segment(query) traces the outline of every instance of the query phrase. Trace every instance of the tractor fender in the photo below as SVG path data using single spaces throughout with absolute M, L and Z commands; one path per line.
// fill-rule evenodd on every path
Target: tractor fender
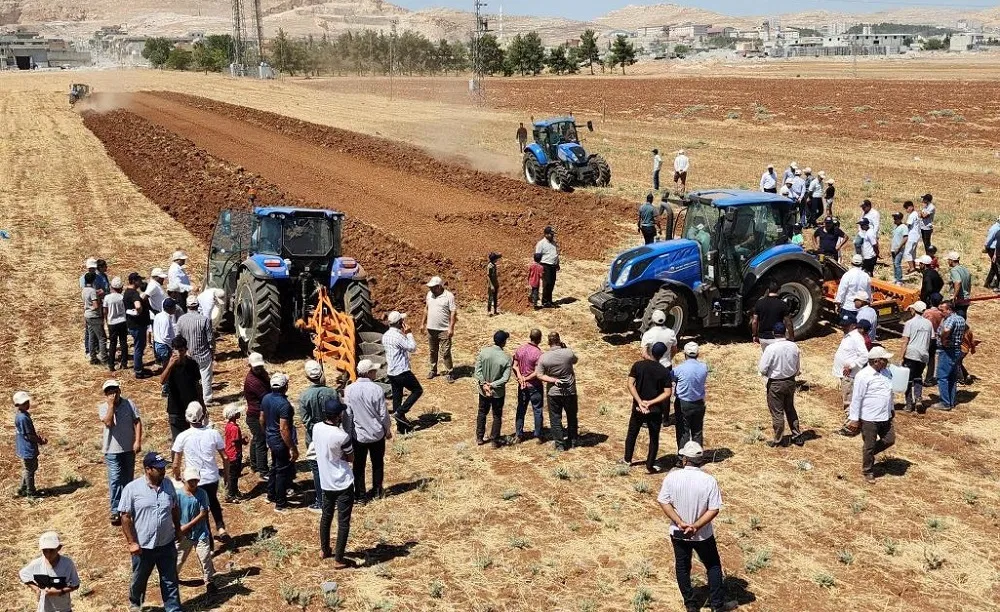
M 538 143 L 531 143 L 525 148 L 525 152 L 529 152 L 534 155 L 539 164 L 544 167 L 550 162 L 543 148 Z
M 798 265 L 815 272 L 818 279 L 823 279 L 824 273 L 822 264 L 814 257 L 805 252 L 800 246 L 790 244 L 777 246 L 767 250 L 754 258 L 751 262 L 743 284 L 743 295 L 749 295 L 755 285 L 769 272 L 779 267 L 790 265 Z
M 352 280 L 366 280 L 366 275 L 364 270 L 360 263 L 355 259 L 351 257 L 337 257 L 332 261 L 330 276 L 330 287 L 335 286 L 338 282 L 342 282 Z
M 284 260 L 279 257 L 271 255 L 255 254 L 250 257 L 243 262 L 243 267 L 249 271 L 255 278 L 269 280 L 289 279 L 289 270 L 288 265 Z
M 708 301 L 702 297 L 702 293 L 692 290 L 687 284 L 673 280 L 668 279 L 661 282 L 661 286 L 668 287 L 685 300 L 691 313 L 697 313 L 696 317 L 691 317 L 700 319 L 707 315 L 710 305 Z

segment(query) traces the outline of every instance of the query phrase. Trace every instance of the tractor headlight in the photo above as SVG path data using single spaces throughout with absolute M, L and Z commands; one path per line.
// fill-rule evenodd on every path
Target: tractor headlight
M 632 264 L 630 263 L 623 268 L 619 274 L 615 282 L 615 285 L 618 286 L 624 285 L 628 281 L 632 268 Z

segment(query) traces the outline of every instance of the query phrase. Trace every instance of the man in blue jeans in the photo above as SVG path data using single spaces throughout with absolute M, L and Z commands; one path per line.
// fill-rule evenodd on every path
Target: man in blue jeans
M 940 401 L 932 406 L 932 408 L 945 411 L 953 410 L 956 402 L 957 384 L 961 362 L 962 353 L 961 349 L 962 341 L 968 326 L 965 319 L 956 312 L 951 302 L 943 302 L 939 308 L 945 317 L 938 328 L 937 355 L 937 365 L 936 374 L 939 391 Z
M 264 396 L 261 402 L 261 412 L 264 418 L 266 443 L 271 452 L 272 460 L 268 482 L 268 501 L 275 503 L 275 512 L 282 513 L 288 510 L 287 490 L 293 484 L 295 473 L 295 464 L 299 456 L 297 445 L 297 432 L 293 421 L 294 410 L 287 398 L 288 377 L 283 373 L 277 372 L 270 377 L 271 392 Z
M 124 292 L 124 299 L 126 310 L 126 322 L 129 334 L 132 340 L 133 348 L 133 370 L 136 379 L 146 378 L 147 374 L 143 367 L 143 357 L 146 346 L 147 332 L 150 322 L 148 300 L 142 296 L 144 280 L 137 272 L 131 272 L 128 278 L 130 288 Z
M 166 458 L 155 452 L 149 452 L 143 460 L 144 475 L 131 482 L 124 488 L 118 508 L 122 519 L 122 528 L 132 560 L 132 573 L 129 590 L 129 608 L 131 612 L 138 612 L 142 607 L 149 578 L 154 568 L 158 571 L 161 595 L 165 612 L 178 612 L 182 610 L 178 586 L 176 535 L 180 528 L 180 513 L 175 490 L 171 481 L 165 478 Z
M 539 444 L 544 443 L 543 432 L 543 394 L 542 381 L 536 377 L 535 370 L 537 364 L 543 353 L 540 347 L 542 332 L 538 329 L 532 329 L 529 334 L 529 342 L 518 348 L 513 357 L 513 371 L 518 382 L 518 394 L 515 418 L 515 430 L 517 443 L 523 442 L 526 438 L 524 434 L 524 423 L 528 405 L 532 407 L 534 418 L 534 436 Z
M 98 415 L 104 426 L 102 449 L 104 454 L 107 471 L 111 512 L 110 519 L 112 525 L 120 525 L 120 515 L 118 508 L 123 488 L 134 479 L 134 467 L 136 455 L 141 449 L 143 431 L 139 411 L 132 401 L 121 396 L 120 384 L 115 379 L 109 379 L 103 385 L 103 391 L 106 401 L 98 407 Z
M 683 349 L 685 360 L 673 368 L 673 374 L 676 385 L 675 395 L 676 435 L 678 451 L 680 451 L 689 440 L 703 445 L 703 428 L 705 409 L 706 384 L 708 369 L 705 363 L 697 359 L 700 349 L 696 343 L 688 342 Z

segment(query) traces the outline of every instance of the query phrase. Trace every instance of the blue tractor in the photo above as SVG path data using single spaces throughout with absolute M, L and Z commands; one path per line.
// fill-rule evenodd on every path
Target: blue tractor
M 611 170 L 607 161 L 600 154 L 588 154 L 579 143 L 578 128 L 584 127 L 576 124 L 572 116 L 535 122 L 533 126 L 533 142 L 525 147 L 523 158 L 523 170 L 526 181 L 530 184 L 548 186 L 557 191 L 569 191 L 576 186 L 594 186 L 605 187 L 611 185 Z M 589 120 L 586 124 L 588 131 L 593 131 L 593 124 Z
M 777 281 L 782 299 L 788 304 L 796 339 L 806 337 L 816 330 L 824 307 L 823 284 L 829 275 L 817 257 L 788 242 L 794 222 L 794 202 L 780 195 L 740 190 L 719 189 L 690 193 L 682 199 L 672 227 L 667 230 L 672 239 L 631 249 L 614 258 L 605 287 L 588 298 L 599 328 L 606 333 L 623 333 L 636 329 L 644 332 L 650 327 L 652 312 L 662 310 L 667 316 L 667 323 L 678 335 L 698 329 L 743 326 L 749 321 L 756 301 L 765 294 L 771 281 Z
M 303 334 L 295 323 L 310 318 L 322 296 L 327 297 L 337 310 L 351 316 L 358 332 L 370 331 L 374 326 L 370 289 L 363 269 L 355 259 L 342 256 L 341 239 L 344 214 L 328 210 L 276 207 L 257 207 L 252 210 L 224 210 L 220 212 L 214 231 L 208 262 L 208 286 L 225 290 L 227 308 L 226 317 L 234 327 L 241 349 L 247 352 L 258 352 L 267 357 L 273 356 L 281 344 Z M 344 342 L 353 346 L 357 338 L 349 338 Z

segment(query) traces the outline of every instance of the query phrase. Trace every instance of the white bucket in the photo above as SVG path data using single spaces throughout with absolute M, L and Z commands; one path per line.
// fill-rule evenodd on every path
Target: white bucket
M 889 365 L 888 367 L 892 381 L 892 389 L 894 393 L 905 393 L 907 387 L 910 374 L 909 368 L 895 365 Z

